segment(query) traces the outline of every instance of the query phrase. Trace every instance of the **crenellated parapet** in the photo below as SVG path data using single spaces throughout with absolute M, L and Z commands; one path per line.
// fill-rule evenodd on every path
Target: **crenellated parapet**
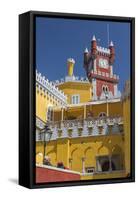
M 86 48 L 84 52 L 84 67 L 86 72 L 86 76 L 87 76 L 90 82 L 93 86 L 92 95 L 93 93 L 93 98 L 94 100 L 106 98 L 108 99 L 115 98 L 120 98 L 121 94 L 119 90 L 118 91 L 119 76 L 115 74 L 114 75 L 113 69 L 114 67 L 113 66 L 115 59 L 115 48 L 113 43 L 112 40 L 107 48 L 102 47 L 97 45 L 97 41 L 94 35 L 91 41 L 91 48 L 89 49 Z M 106 90 L 104 90 L 104 85 L 106 85 Z
M 78 82 L 83 83 L 89 83 L 89 81 L 87 77 L 72 76 L 67 76 L 64 78 L 59 79 L 61 80 L 56 80 L 52 83 L 55 85 L 59 85 L 62 84 L 66 82 L 76 82 L 80 83 Z
M 105 48 L 100 46 L 97 46 L 97 51 L 99 55 L 108 56 L 110 55 L 110 49 L 109 48 Z
M 67 103 L 67 98 L 63 91 L 59 90 L 55 85 L 54 83 L 49 81 L 49 80 L 44 77 L 46 76 L 42 76 L 40 72 L 39 74 L 36 69 L 36 84 L 37 90 L 42 92 L 42 89 L 45 96 L 47 92 L 51 95 L 52 95 L 56 98 L 62 103 L 60 104 L 66 105 Z

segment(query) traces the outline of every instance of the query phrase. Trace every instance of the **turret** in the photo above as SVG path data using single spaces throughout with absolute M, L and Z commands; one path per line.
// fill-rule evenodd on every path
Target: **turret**
M 97 42 L 95 36 L 96 35 L 94 35 L 91 42 L 91 52 L 94 59 L 96 58 L 97 54 Z
M 110 52 L 110 54 L 109 61 L 111 65 L 114 63 L 115 57 L 115 51 L 113 42 L 111 41 L 109 46 Z
M 84 68 L 87 68 L 88 58 L 88 49 L 86 48 L 84 52 Z

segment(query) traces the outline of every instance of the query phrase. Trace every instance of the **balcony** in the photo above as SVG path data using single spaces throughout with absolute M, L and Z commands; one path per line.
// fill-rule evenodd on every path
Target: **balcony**
M 76 138 L 80 137 L 97 136 L 108 135 L 119 134 L 123 134 L 123 121 L 122 117 L 105 117 L 103 118 L 90 118 L 78 120 L 77 119 L 73 120 L 68 120 L 52 122 L 48 122 L 48 125 L 50 129 L 52 129 L 53 132 L 51 140 L 54 140 L 58 138 Z
M 90 75 L 92 79 L 93 78 L 98 78 L 104 80 L 106 79 L 107 80 L 111 82 L 118 83 L 119 81 L 119 76 L 115 74 L 111 75 L 111 74 L 99 71 L 94 71 L 92 70 Z

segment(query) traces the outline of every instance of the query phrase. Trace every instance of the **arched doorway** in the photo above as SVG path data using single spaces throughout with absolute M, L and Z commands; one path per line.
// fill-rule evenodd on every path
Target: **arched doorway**
M 111 162 L 110 164 L 109 160 L 108 160 L 104 162 L 101 167 L 103 172 L 112 170 L 116 170 L 116 168 L 115 164 L 111 161 Z
M 70 158 L 71 163 L 70 166 L 71 164 L 71 169 L 75 171 L 81 172 L 82 170 L 82 162 L 80 152 L 78 148 L 76 148 L 72 150 L 71 155 L 71 160 Z

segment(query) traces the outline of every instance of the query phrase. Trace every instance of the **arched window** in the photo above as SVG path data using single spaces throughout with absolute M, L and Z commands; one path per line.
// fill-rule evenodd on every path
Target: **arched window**
M 107 85 L 105 87 L 105 91 L 108 92 L 109 92 L 109 89 Z
M 107 116 L 105 112 L 101 112 L 99 115 L 100 118 L 106 117 Z
M 105 94 L 106 89 L 104 84 L 102 87 L 102 90 Z
M 52 121 L 52 117 L 53 113 L 52 111 L 53 111 L 51 106 L 49 107 L 48 108 L 47 115 L 47 119 L 48 121 Z
M 108 93 L 109 91 L 109 89 L 107 85 L 103 85 L 102 87 L 102 91 L 105 93 Z

